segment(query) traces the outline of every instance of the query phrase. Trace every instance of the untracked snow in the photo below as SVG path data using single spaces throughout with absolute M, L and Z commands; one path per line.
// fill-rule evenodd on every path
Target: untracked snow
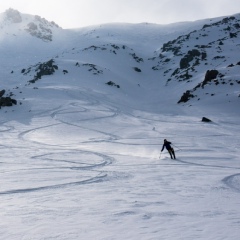
M 18 31 L 25 34 L 6 36 L 11 29 L 3 25 L 0 41 L 1 65 L 1 88 L 14 93 L 13 97 L 18 100 L 18 105 L 0 108 L 0 133 L 1 139 L 0 150 L 0 239 L 9 240 L 77 240 L 81 239 L 104 240 L 157 240 L 161 239 L 182 240 L 238 240 L 240 233 L 240 175 L 239 96 L 239 85 L 228 86 L 230 93 L 227 100 L 219 93 L 216 97 L 193 101 L 188 104 L 176 104 L 182 93 L 189 87 L 184 83 L 166 85 L 166 79 L 158 72 L 149 70 L 152 65 L 147 59 L 154 56 L 164 43 L 196 29 L 213 20 L 206 20 L 190 23 L 182 23 L 164 26 L 149 24 L 112 24 L 81 29 L 67 30 L 53 27 L 53 41 L 47 43 L 23 31 L 24 21 Z M 28 82 L 34 78 L 38 62 L 45 62 L 53 59 L 58 68 L 53 75 L 45 75 L 32 84 Z M 160 152 L 165 138 L 172 142 L 177 158 L 172 160 L 166 150 Z M 202 117 L 209 117 L 213 122 L 207 123 L 201 121 Z M 196 83 L 202 82 L 201 74 L 195 77 Z M 121 87 L 107 85 L 110 80 Z M 141 69 L 141 73 L 133 70 L 134 66 Z M 221 87 L 217 91 L 221 92 L 226 89 Z M 26 69 L 25 74 L 21 73 L 22 69 Z

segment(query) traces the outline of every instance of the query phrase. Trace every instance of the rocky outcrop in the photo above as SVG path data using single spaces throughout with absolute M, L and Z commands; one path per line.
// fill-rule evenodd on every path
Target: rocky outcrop
M 41 79 L 42 76 L 47 75 L 52 75 L 55 71 L 56 70 L 58 69 L 58 66 L 54 64 L 54 60 L 52 59 L 48 61 L 43 63 L 40 63 L 35 70 L 37 72 L 33 79 L 28 82 L 33 83 L 34 83 L 38 80 Z M 27 71 L 30 72 L 30 69 Z
M 56 23 L 47 21 L 47 20 L 36 15 L 34 16 L 27 16 L 27 18 L 26 19 L 26 14 L 23 14 L 18 11 L 14 9 L 10 8 L 10 9 L 6 10 L 4 14 L 5 15 L 3 21 L 4 22 L 3 26 L 8 26 L 13 24 L 18 25 L 21 30 L 23 29 L 31 35 L 35 37 L 40 39 L 45 42 L 49 42 L 53 40 L 54 30 L 58 28 L 60 28 Z
M 180 67 L 181 69 L 188 68 L 190 66 L 190 62 L 194 60 L 195 57 L 199 57 L 201 54 L 199 50 L 195 49 L 189 51 L 188 52 L 180 61 Z
M 25 30 L 31 34 L 31 35 L 40 39 L 46 42 L 52 41 L 53 39 L 53 34 L 52 30 L 54 27 L 58 27 L 58 25 L 53 22 L 49 22 L 45 19 L 40 17 L 41 16 L 35 16 L 34 22 L 29 22 Z
M 232 51 L 238 51 L 238 41 L 237 41 L 240 31 L 240 21 L 239 17 L 232 16 L 212 23 L 203 25 L 202 29 L 200 29 L 193 31 L 188 34 L 180 36 L 163 44 L 162 48 L 156 51 L 156 56 L 153 60 L 157 64 L 152 67 L 153 70 L 161 71 L 164 68 L 164 76 L 168 84 L 171 81 L 183 81 L 190 82 L 194 81 L 194 76 L 208 65 L 209 65 L 217 69 L 222 69 L 229 65 L 228 62 L 228 57 L 226 54 L 227 49 L 232 49 Z M 203 81 L 203 86 L 209 81 L 210 80 Z
M 204 81 L 202 83 L 202 87 L 203 87 L 209 82 L 215 79 L 216 79 L 217 76 L 219 72 L 216 70 L 208 70 L 205 75 Z
M 5 90 L 1 90 L 0 93 L 0 108 L 3 107 L 7 107 L 5 106 L 9 107 L 17 104 L 17 101 L 14 99 L 13 99 L 9 96 L 4 97 L 5 92 L 6 92 Z
M 5 94 L 5 90 L 1 90 L 0 93 L 0 98 Z
M 18 12 L 18 11 L 11 8 L 5 11 L 6 16 L 6 20 L 8 20 L 13 23 L 18 23 L 22 22 L 22 18 L 20 12 Z
M 202 122 L 213 122 L 211 120 L 205 117 L 203 117 L 202 120 Z
M 120 86 L 119 85 L 114 83 L 113 81 L 108 81 L 110 82 L 105 83 L 110 86 L 114 86 L 118 88 L 120 88 Z
M 183 94 L 179 101 L 177 102 L 180 103 L 185 103 L 190 100 L 190 99 L 194 97 L 194 95 L 190 92 L 192 91 L 188 90 L 184 93 Z

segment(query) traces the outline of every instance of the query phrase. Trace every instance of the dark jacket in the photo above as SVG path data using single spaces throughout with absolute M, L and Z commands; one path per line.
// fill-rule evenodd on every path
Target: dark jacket
M 171 144 L 171 142 L 165 141 L 162 147 L 162 150 L 161 151 L 165 150 L 164 149 L 165 146 L 167 150 L 171 150 L 172 148 L 170 144 Z

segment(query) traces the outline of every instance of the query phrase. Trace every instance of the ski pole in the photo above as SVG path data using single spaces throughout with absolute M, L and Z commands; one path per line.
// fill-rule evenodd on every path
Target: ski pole
M 179 148 L 173 144 L 172 145 L 179 150 L 182 150 Z
M 160 153 L 159 160 L 161 157 L 161 151 Z

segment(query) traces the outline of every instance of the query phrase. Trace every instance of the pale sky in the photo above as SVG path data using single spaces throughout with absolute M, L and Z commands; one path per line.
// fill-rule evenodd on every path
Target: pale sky
M 106 23 L 124 22 L 131 23 L 140 23 L 145 22 L 163 24 L 186 21 L 192 21 L 201 19 L 232 15 L 240 12 L 240 0 L 6 0 L 0 0 L 0 13 L 1 13 L 10 8 L 12 8 L 24 13 L 41 16 L 49 21 L 53 21 L 63 28 L 75 28 Z

